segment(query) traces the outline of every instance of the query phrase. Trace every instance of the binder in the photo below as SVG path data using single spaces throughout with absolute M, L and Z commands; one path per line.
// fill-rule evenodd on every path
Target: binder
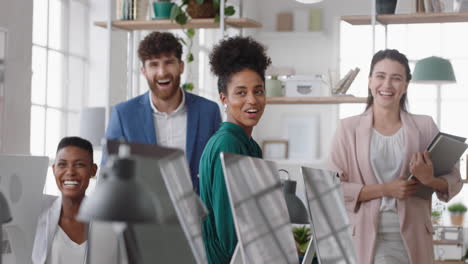
M 462 155 L 466 150 L 468 148 L 468 144 L 465 144 L 466 138 L 461 137 L 445 133 L 439 132 L 433 139 L 427 148 L 433 165 L 434 171 L 434 176 L 437 177 L 444 175 L 449 174 Z M 433 193 L 433 189 L 427 186 L 420 186 L 414 195 L 424 199 L 430 199 Z M 408 180 L 412 179 L 415 175 L 409 174 Z

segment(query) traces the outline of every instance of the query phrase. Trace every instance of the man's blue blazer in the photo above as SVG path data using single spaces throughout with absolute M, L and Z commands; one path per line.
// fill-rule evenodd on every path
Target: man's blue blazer
M 218 129 L 221 123 L 221 118 L 219 108 L 217 104 L 202 97 L 184 91 L 185 95 L 185 102 L 187 113 L 186 157 L 189 163 L 194 190 L 198 193 L 199 189 L 199 181 L 198 176 L 199 162 L 203 151 L 206 144 L 210 138 Z M 147 144 L 157 144 L 153 116 L 149 98 L 149 91 L 144 94 L 122 103 L 117 104 L 113 109 L 106 132 L 106 140 L 124 139 L 129 142 Z

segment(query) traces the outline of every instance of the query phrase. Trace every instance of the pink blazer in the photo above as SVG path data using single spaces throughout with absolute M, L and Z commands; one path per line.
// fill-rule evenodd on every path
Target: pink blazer
M 341 182 L 346 207 L 352 229 L 352 235 L 358 258 L 358 263 L 367 264 L 373 263 L 381 199 L 376 199 L 364 202 L 358 202 L 358 195 L 365 184 L 378 184 L 370 163 L 370 144 L 373 126 L 373 113 L 372 108 L 362 114 L 341 120 L 333 141 L 330 156 L 330 169 L 338 172 Z M 400 220 L 402 237 L 411 263 L 434 263 L 432 236 L 431 209 L 431 201 L 415 197 L 410 197 L 405 200 L 397 200 L 397 209 Z M 431 117 L 427 116 L 410 114 L 402 111 L 400 114 L 404 131 L 405 143 L 404 164 L 399 175 L 406 175 L 409 169 L 409 162 L 414 152 L 423 151 L 438 132 L 437 128 Z M 438 199 L 448 201 L 462 189 L 462 183 L 459 169 L 455 167 L 451 173 L 443 176 L 448 182 L 448 194 L 437 193 Z

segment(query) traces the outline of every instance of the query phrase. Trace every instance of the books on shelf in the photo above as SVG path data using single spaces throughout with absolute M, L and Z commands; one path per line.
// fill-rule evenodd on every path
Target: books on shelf
M 149 2 L 145 0 L 117 0 L 116 3 L 116 19 L 119 20 L 146 20 L 148 11 Z
M 332 93 L 335 94 L 345 94 L 350 87 L 352 83 L 356 77 L 360 70 L 361 69 L 357 67 L 354 69 L 349 70 L 347 74 L 338 82 L 332 90 Z
M 418 0 L 405 0 L 403 1 L 397 1 L 396 10 L 395 9 L 395 14 L 412 14 L 416 12 L 416 8 L 417 4 L 416 4 Z
M 453 7 L 448 5 L 447 1 L 439 0 L 416 0 L 415 7 L 416 5 L 416 12 L 421 12 L 430 13 L 434 12 L 435 13 L 445 12 L 449 12 L 453 11 Z M 397 1 L 400 2 L 404 2 L 402 1 Z
M 427 149 L 431 158 L 434 170 L 434 176 L 437 177 L 448 174 L 453 170 L 453 168 L 467 148 L 468 148 L 468 144 L 465 144 L 466 138 L 456 136 L 445 133 L 439 132 L 434 138 L 429 145 Z M 425 199 L 430 199 L 433 192 L 432 188 L 425 186 L 420 186 L 416 192 L 415 195 Z M 412 179 L 414 176 L 410 173 L 408 179 Z

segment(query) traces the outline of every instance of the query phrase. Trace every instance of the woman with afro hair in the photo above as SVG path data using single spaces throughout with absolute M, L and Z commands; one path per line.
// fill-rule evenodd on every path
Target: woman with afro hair
M 207 255 L 208 263 L 213 264 L 229 263 L 237 244 L 237 238 L 220 158 L 220 152 L 232 153 L 262 158 L 262 152 L 260 147 L 251 137 L 253 129 L 260 119 L 263 113 L 266 101 L 265 88 L 265 70 L 271 62 L 270 58 L 266 55 L 266 50 L 264 46 L 248 37 L 234 37 L 221 41 L 213 50 L 210 55 L 210 63 L 212 72 L 218 76 L 218 88 L 220 99 L 226 111 L 226 122 L 222 123 L 220 128 L 210 139 L 205 148 L 200 161 L 200 196 L 210 213 L 202 225 L 203 238 Z

